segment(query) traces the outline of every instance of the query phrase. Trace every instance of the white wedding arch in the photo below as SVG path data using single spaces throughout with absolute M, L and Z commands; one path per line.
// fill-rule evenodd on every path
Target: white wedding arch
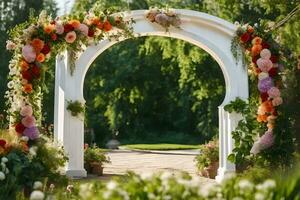
M 242 62 L 236 61 L 231 52 L 231 41 L 234 35 L 236 28 L 233 24 L 217 17 L 196 11 L 179 9 L 175 12 L 179 14 L 182 23 L 180 29 L 171 27 L 168 32 L 158 24 L 149 22 L 145 17 L 145 10 L 138 10 L 125 13 L 127 18 L 133 18 L 136 22 L 133 26 L 135 36 L 160 36 L 176 38 L 186 41 L 203 49 L 211 55 L 218 63 L 224 75 L 226 87 L 226 94 L 223 102 L 219 107 L 219 125 L 220 157 L 218 173 L 216 179 L 221 180 L 226 172 L 231 172 L 235 170 L 235 166 L 227 160 L 227 156 L 231 153 L 234 145 L 231 134 L 241 117 L 239 114 L 226 112 L 223 107 L 237 97 L 244 99 L 248 99 L 248 77 L 246 68 L 242 66 Z M 99 55 L 118 41 L 110 41 L 107 39 L 101 41 L 97 44 L 88 46 L 75 62 L 75 70 L 72 76 L 70 72 L 70 64 L 67 53 L 62 57 L 57 57 L 56 62 L 55 85 L 55 101 L 54 126 L 55 138 L 62 143 L 68 155 L 69 159 L 66 169 L 66 174 L 71 177 L 84 177 L 87 175 L 84 167 L 83 155 L 84 157 L 84 121 L 77 117 L 73 117 L 67 109 L 67 101 L 78 101 L 85 103 L 83 95 L 83 86 L 86 73 L 92 63 Z

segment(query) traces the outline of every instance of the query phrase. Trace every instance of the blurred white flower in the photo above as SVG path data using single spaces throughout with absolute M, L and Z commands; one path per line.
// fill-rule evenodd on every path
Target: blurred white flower
M 9 40 L 7 40 L 6 43 L 6 49 L 9 50 L 14 50 L 16 48 L 16 44 L 13 42 Z
M 23 136 L 19 139 L 22 141 L 23 141 L 27 142 L 29 139 L 27 136 Z
M 37 148 L 36 146 L 32 146 L 34 147 L 30 147 L 29 150 L 29 154 L 33 157 L 35 157 L 37 153 L 36 154 Z
M 36 190 L 32 192 L 30 196 L 30 200 L 43 200 L 45 197 L 44 193 L 41 191 Z
M 5 163 L 9 162 L 8 161 L 7 157 L 2 157 L 1 162 Z
M 0 172 L 0 181 L 4 180 L 5 179 L 5 175 L 1 170 Z
M 256 193 L 255 196 L 255 200 L 265 200 L 265 195 L 261 193 Z
M 242 190 L 252 190 L 254 185 L 248 180 L 244 179 L 242 180 L 240 180 L 238 184 L 239 188 Z
M 140 175 L 141 179 L 146 180 L 148 180 L 152 178 L 153 174 L 152 172 L 145 172 Z
M 116 189 L 117 185 L 117 182 L 113 181 L 109 181 L 106 186 L 108 188 L 106 189 L 112 190 Z
M 161 180 L 168 180 L 172 177 L 172 173 L 168 171 L 164 171 L 161 175 L 161 177 L 160 175 Z
M 38 181 L 35 181 L 33 185 L 33 189 L 37 190 L 38 189 L 42 189 L 43 185 L 42 182 Z
M 68 185 L 66 189 L 69 193 L 71 193 L 73 188 L 75 187 L 72 185 Z

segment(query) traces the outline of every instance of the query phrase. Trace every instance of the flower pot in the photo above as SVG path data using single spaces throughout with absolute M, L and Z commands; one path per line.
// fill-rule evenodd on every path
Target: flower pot
M 216 177 L 218 168 L 219 166 L 219 162 L 217 161 L 213 162 L 206 168 L 206 170 L 208 175 L 207 177 L 214 179 Z
M 92 163 L 91 164 L 92 174 L 99 175 L 97 176 L 102 176 L 103 174 L 103 168 L 101 163 L 94 162 Z

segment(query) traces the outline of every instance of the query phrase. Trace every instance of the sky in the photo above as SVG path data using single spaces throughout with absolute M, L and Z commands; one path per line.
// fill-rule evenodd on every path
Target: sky
M 59 9 L 58 15 L 62 15 L 69 12 L 72 7 L 72 4 L 73 6 L 75 0 L 55 0 Z

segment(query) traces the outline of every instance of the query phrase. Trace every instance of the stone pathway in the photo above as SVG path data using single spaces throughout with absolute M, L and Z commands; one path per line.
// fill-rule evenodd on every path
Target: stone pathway
M 118 150 L 114 150 L 107 153 L 111 160 L 111 163 L 105 164 L 104 169 L 104 174 L 113 174 L 120 175 L 124 174 L 128 171 L 132 171 L 138 174 L 146 172 L 150 173 L 159 171 L 168 170 L 172 172 L 179 171 L 185 171 L 192 175 L 196 175 L 197 173 L 194 160 L 195 156 L 199 153 L 198 150 L 194 150 L 166 151 L 152 151 Z

